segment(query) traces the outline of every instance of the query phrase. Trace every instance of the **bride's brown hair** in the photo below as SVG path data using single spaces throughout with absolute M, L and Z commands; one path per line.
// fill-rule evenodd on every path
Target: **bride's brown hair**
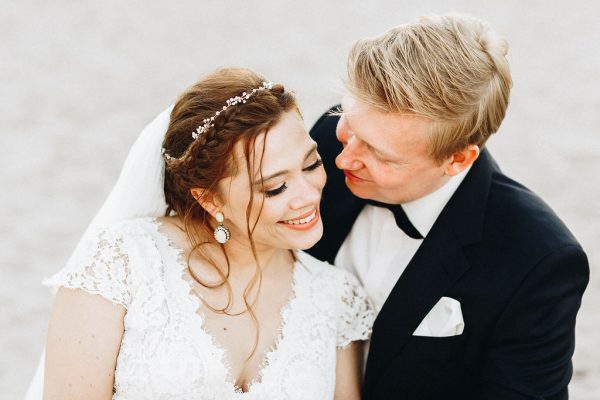
M 224 68 L 209 74 L 180 95 L 174 106 L 163 144 L 164 151 L 172 158 L 166 162 L 164 191 L 168 206 L 167 215 L 173 212 L 182 220 L 188 239 L 192 245 L 188 260 L 195 251 L 200 251 L 207 238 L 211 238 L 214 227 L 211 216 L 192 195 L 191 189 L 201 188 L 205 194 L 219 198 L 218 183 L 223 179 L 235 175 L 237 171 L 234 148 L 238 142 L 242 143 L 250 188 L 254 181 L 253 171 L 260 170 L 264 151 L 264 141 L 261 154 L 255 154 L 256 138 L 262 133 L 267 133 L 280 119 L 285 112 L 298 109 L 295 97 L 280 84 L 274 84 L 271 89 L 257 91 L 248 101 L 222 110 L 228 99 L 247 93 L 262 86 L 266 79 L 251 70 L 239 68 Z M 252 236 L 258 217 L 252 222 L 250 216 L 255 200 L 252 191 L 246 209 L 246 231 L 256 263 L 255 274 L 243 293 L 246 309 L 257 324 L 248 296 L 257 284 L 260 293 L 261 271 Z M 225 246 L 221 246 L 227 264 L 224 271 L 215 264 L 210 263 L 221 278 L 217 283 L 209 283 L 204 281 L 188 267 L 189 274 L 201 285 L 211 288 L 225 286 L 228 292 L 228 301 L 225 307 L 217 308 L 205 303 L 213 311 L 231 315 L 232 293 L 228 280 L 230 266 Z M 218 110 L 220 114 L 214 119 L 214 125 L 194 140 L 192 134 L 200 126 L 204 125 L 204 120 L 213 117 Z M 250 356 L 254 353 L 258 340 L 258 328 L 255 344 Z

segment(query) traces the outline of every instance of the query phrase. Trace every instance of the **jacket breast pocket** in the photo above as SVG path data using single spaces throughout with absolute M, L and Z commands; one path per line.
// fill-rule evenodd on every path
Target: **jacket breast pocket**
M 427 362 L 424 360 L 430 360 L 433 362 L 447 362 L 451 364 L 456 362 L 460 363 L 464 354 L 464 335 L 455 335 L 457 336 L 439 337 L 412 336 L 403 349 L 403 358 L 413 359 L 420 363 Z
M 465 395 L 470 389 L 467 362 L 465 358 L 465 344 L 464 335 L 444 337 L 424 337 L 414 336 L 406 343 L 401 351 L 386 368 L 381 377 L 377 382 L 377 395 L 372 398 L 388 399 L 395 398 L 393 393 L 402 393 L 402 398 L 411 399 L 474 399 L 478 397 Z

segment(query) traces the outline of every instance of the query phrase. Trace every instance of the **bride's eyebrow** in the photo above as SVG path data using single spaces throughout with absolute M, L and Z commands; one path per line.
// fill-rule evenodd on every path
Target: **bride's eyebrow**
M 254 185 L 260 185 L 263 183 L 280 176 L 285 175 L 289 173 L 289 170 L 283 170 L 274 173 L 267 176 L 263 176 L 262 180 L 262 182 L 260 178 L 256 180 L 255 179 Z M 305 154 L 304 161 L 305 161 L 317 150 L 317 146 L 318 145 L 314 144 L 313 145 L 309 151 Z

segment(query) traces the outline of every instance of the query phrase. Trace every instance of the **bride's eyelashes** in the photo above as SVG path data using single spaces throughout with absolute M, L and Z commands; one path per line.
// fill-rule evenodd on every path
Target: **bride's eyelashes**
M 265 197 L 269 198 L 280 194 L 284 192 L 287 188 L 287 185 L 285 181 L 281 186 L 275 189 L 266 191 L 263 193 L 265 193 Z
M 284 192 L 287 188 L 287 182 L 284 182 L 282 185 L 274 189 L 265 191 L 265 193 L 264 191 L 265 197 L 269 198 L 280 194 Z M 303 169 L 303 171 L 308 172 L 314 171 L 323 165 L 322 159 L 318 158 L 314 163 Z
M 315 170 L 323 165 L 323 163 L 322 159 L 319 158 L 312 164 L 304 169 L 304 171 L 311 171 Z

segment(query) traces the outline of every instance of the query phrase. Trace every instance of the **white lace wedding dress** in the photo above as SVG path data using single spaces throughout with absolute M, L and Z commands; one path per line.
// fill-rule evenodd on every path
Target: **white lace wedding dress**
M 156 219 L 148 217 L 121 222 L 99 230 L 71 259 L 66 267 L 45 283 L 53 287 L 79 288 L 104 297 L 125 307 L 124 332 L 116 366 L 113 399 L 123 400 L 198 399 L 332 399 L 335 385 L 336 349 L 346 346 L 352 341 L 368 339 L 374 317 L 365 292 L 350 274 L 298 250 L 293 275 L 293 295 L 282 312 L 282 323 L 278 343 L 264 356 L 264 363 L 258 378 L 243 393 L 234 383 L 228 371 L 226 352 L 203 328 L 202 317 L 197 312 L 201 300 L 190 292 L 190 284 L 182 278 L 186 268 L 179 250 L 171 245 Z

